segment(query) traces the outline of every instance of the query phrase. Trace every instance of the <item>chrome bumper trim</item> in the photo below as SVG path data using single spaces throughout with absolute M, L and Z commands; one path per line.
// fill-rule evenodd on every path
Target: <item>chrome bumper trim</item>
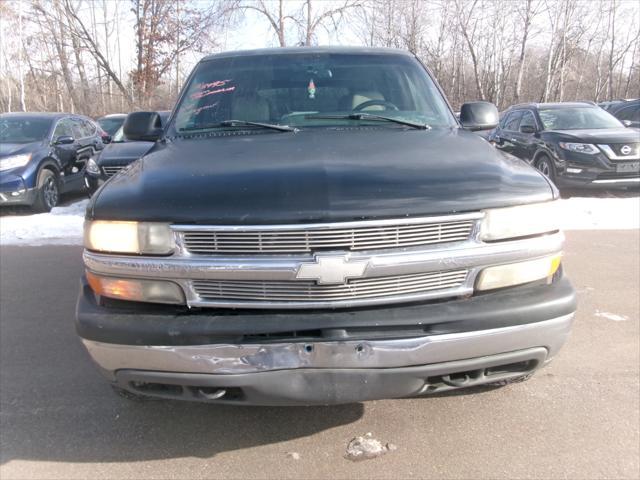
M 101 254 L 84 250 L 84 265 L 92 272 L 104 275 L 175 280 L 179 279 L 200 280 L 262 280 L 295 281 L 301 263 L 312 261 L 313 255 L 264 256 L 260 257 L 224 256 L 220 255 L 191 257 L 176 256 L 166 257 L 141 257 Z M 354 252 L 347 255 L 350 261 L 368 261 L 365 278 L 451 270 L 516 262 L 561 252 L 564 239 L 562 232 L 545 236 L 521 240 L 486 243 L 472 241 L 423 249 L 403 249 L 390 252 Z
M 464 282 L 458 286 L 425 292 L 372 298 L 358 298 L 336 301 L 287 301 L 215 299 L 202 298 L 194 287 L 194 280 L 265 281 L 296 281 L 300 265 L 313 259 L 313 255 L 267 255 L 259 257 L 227 256 L 184 256 L 180 254 L 168 257 L 141 257 L 108 255 L 84 251 L 84 262 L 88 270 L 97 274 L 125 278 L 149 278 L 172 281 L 180 285 L 185 294 L 187 305 L 196 307 L 296 309 L 303 308 L 343 308 L 397 303 L 439 298 L 449 298 L 472 294 L 477 275 L 484 267 L 533 259 L 561 252 L 565 236 L 559 232 L 545 236 L 519 240 L 485 243 L 476 239 L 454 244 L 376 252 L 352 252 L 347 255 L 350 262 L 366 261 L 368 265 L 363 278 L 377 278 L 465 269 L 469 271 Z
M 625 156 L 617 155 L 609 145 L 603 144 L 598 144 L 597 146 L 604 151 L 606 155 L 610 160 L 625 161 L 631 161 L 640 159 L 640 148 L 636 145 L 636 151 L 639 152 L 634 155 L 629 155 Z
M 105 373 L 113 379 L 116 371 L 123 369 L 192 373 L 225 374 L 253 373 L 289 369 L 313 368 L 318 369 L 391 368 L 424 365 L 485 356 L 543 346 L 548 351 L 547 360 L 554 356 L 565 342 L 569 334 L 574 314 L 564 316 L 536 323 L 478 331 L 451 334 L 435 335 L 407 339 L 258 344 L 227 344 L 184 346 L 145 346 L 110 344 L 86 340 L 82 340 L 92 358 Z
M 640 177 L 637 177 L 633 178 L 629 178 L 611 179 L 593 180 L 592 183 L 597 184 L 606 184 L 627 183 L 640 183 Z

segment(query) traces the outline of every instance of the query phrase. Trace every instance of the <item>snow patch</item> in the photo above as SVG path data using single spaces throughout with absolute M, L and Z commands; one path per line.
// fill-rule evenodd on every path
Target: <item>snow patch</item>
M 596 309 L 595 316 L 618 322 L 621 321 L 627 321 L 628 317 L 627 316 L 606 312 L 602 312 Z
M 0 217 L 0 245 L 42 245 L 49 244 L 82 245 L 83 226 L 85 211 L 89 200 L 85 199 L 68 205 L 54 208 L 49 213 L 33 214 L 26 213 L 22 214 L 7 215 Z
M 575 197 L 560 200 L 562 225 L 563 230 L 593 230 L 636 229 L 640 228 L 640 197 L 617 198 Z
M 378 440 L 374 438 L 370 432 L 364 435 L 353 438 L 349 443 L 346 450 L 345 458 L 355 462 L 365 460 L 376 458 L 397 449 L 396 445 L 389 443 L 384 445 Z

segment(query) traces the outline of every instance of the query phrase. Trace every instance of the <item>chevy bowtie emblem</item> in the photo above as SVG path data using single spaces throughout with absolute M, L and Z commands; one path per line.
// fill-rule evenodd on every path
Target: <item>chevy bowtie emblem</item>
M 632 149 L 629 145 L 623 145 L 625 146 L 621 147 L 620 152 L 624 155 L 628 155 L 631 153 Z
M 368 261 L 350 261 L 346 256 L 326 255 L 315 255 L 315 263 L 305 263 L 301 264 L 297 271 L 296 278 L 302 280 L 314 280 L 319 284 L 342 284 L 346 283 L 347 279 L 361 277 L 364 273 L 368 265 Z

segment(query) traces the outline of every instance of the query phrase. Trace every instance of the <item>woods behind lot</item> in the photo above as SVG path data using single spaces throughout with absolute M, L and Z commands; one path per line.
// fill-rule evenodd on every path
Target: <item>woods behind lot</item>
M 490 100 L 501 108 L 523 101 L 605 100 L 640 96 L 640 3 L 629 0 L 210 0 L 0 0 L 0 111 L 72 111 L 93 116 L 116 111 L 170 108 L 195 61 L 204 53 L 245 46 L 278 46 L 340 44 L 392 47 L 410 50 L 431 68 L 455 108 L 472 99 Z M 267 37 L 255 38 L 268 30 Z

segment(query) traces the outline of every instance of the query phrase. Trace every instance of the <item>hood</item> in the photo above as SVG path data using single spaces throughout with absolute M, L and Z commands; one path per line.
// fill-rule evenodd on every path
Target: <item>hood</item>
M 456 128 L 436 128 L 428 131 L 399 129 L 394 127 L 351 129 L 307 129 L 294 133 L 261 132 L 249 135 L 219 135 L 189 139 L 179 139 L 156 144 L 152 151 L 126 171 L 112 179 L 93 198 L 87 212 L 89 218 L 129 220 L 168 221 L 177 223 L 218 224 L 279 224 L 354 220 L 442 214 L 550 200 L 554 195 L 554 190 L 540 173 L 524 162 L 501 153 L 475 134 Z
M 111 143 L 105 146 L 98 158 L 97 163 L 102 166 L 109 165 L 127 165 L 138 159 L 151 149 L 154 144 L 153 142 L 135 142 L 125 142 Z
M 640 137 L 635 129 L 626 128 L 599 129 L 562 130 L 554 130 L 547 132 L 573 141 L 578 141 L 583 143 L 600 144 L 635 143 L 640 142 Z
M 4 157 L 26 153 L 31 153 L 41 146 L 41 142 L 37 142 L 27 143 L 0 143 L 0 157 Z

